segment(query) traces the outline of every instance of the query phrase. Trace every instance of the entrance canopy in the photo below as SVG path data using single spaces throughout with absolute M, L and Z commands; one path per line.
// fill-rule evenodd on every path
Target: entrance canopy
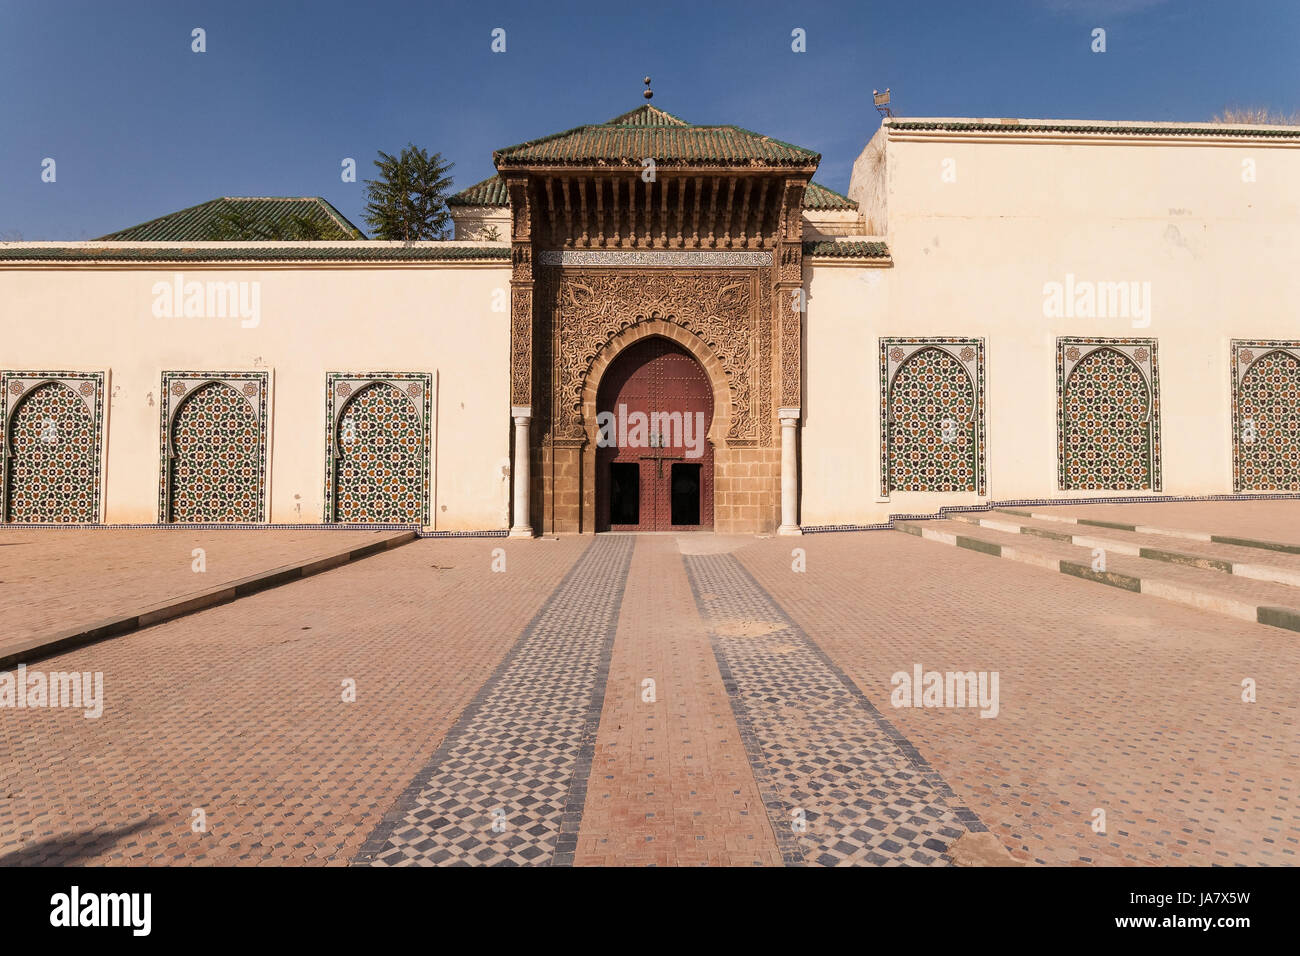
M 527 204 L 533 239 L 544 248 L 774 249 L 789 215 L 799 216 L 803 209 L 855 210 L 853 201 L 810 181 L 820 161 L 819 153 L 732 125 L 696 125 L 648 104 L 600 124 L 589 124 L 494 151 L 498 174 L 450 198 L 452 209 L 514 208 L 516 235 L 521 205 Z

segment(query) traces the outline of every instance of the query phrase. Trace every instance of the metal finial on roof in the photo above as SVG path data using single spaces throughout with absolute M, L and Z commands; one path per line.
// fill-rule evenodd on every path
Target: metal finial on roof
M 646 76 L 643 81 L 647 88 L 643 94 L 646 100 L 652 99 L 653 95 L 653 90 L 649 88 L 651 83 L 651 77 Z

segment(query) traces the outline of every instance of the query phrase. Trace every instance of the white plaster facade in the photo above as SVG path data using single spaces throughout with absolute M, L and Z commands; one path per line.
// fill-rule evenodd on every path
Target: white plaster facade
M 1072 124 L 1049 121 L 909 120 L 932 129 L 881 128 L 856 163 L 850 192 L 860 210 L 805 214 L 806 237 L 886 241 L 889 258 L 805 257 L 806 312 L 798 451 L 798 525 L 870 525 L 899 513 L 933 513 L 943 506 L 1029 498 L 1075 498 L 1118 494 L 1061 490 L 1057 474 L 1057 337 L 1148 337 L 1159 341 L 1162 488 L 1147 494 L 1204 495 L 1232 492 L 1232 339 L 1300 339 L 1300 134 L 1273 138 L 1266 127 L 1197 127 L 1198 133 L 1175 133 L 1169 124 L 1088 124 L 1089 132 L 1025 131 Z M 109 524 L 158 521 L 160 376 L 164 370 L 270 370 L 272 382 L 269 472 L 270 522 L 309 523 L 323 521 L 325 375 L 336 370 L 430 372 L 434 381 L 429 525 L 439 531 L 503 531 L 511 527 L 511 448 L 516 428 L 509 399 L 510 351 L 508 211 L 473 208 L 459 213 L 452 243 L 409 244 L 412 249 L 476 245 L 485 256 L 443 261 L 112 262 L 29 259 L 48 249 L 170 248 L 165 243 L 0 243 L 0 370 L 103 370 L 107 376 L 102 516 Z M 893 335 L 982 338 L 985 352 L 986 493 L 881 492 L 879 339 Z M 153 314 L 154 286 L 179 274 L 187 280 L 253 282 L 260 287 L 260 322 L 243 328 L 238 318 L 160 318 Z M 1149 283 L 1149 316 L 1046 316 L 1044 286 L 1074 281 Z M 502 243 L 472 243 L 464 238 L 499 220 Z M 329 244 L 341 250 L 374 249 L 375 242 Z M 292 249 L 296 244 L 209 244 Z

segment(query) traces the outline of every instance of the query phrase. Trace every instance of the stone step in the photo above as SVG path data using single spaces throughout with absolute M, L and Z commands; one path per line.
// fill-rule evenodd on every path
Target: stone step
M 1300 587 L 1300 555 L 1259 549 L 1221 542 L 1186 538 L 1175 538 L 1146 531 L 1129 531 L 1114 527 L 1072 524 L 1043 517 L 1023 517 L 1009 513 L 968 512 L 949 515 L 949 519 L 993 530 L 1045 538 L 1088 548 L 1102 548 L 1109 554 L 1123 554 L 1229 574 L 1251 579 Z
M 895 529 L 939 543 L 955 546 L 1198 608 L 1199 609 L 1300 632 L 1300 588 L 1274 582 L 1261 581 L 1204 568 L 1128 554 L 1107 552 L 1104 570 L 1093 570 L 1094 546 L 953 520 L 932 521 L 899 521 Z
M 1190 529 L 1182 529 L 1125 523 L 1055 514 L 1049 509 L 997 508 L 996 512 L 1019 518 L 1028 518 L 1061 524 L 1075 524 L 1083 526 L 1156 535 L 1193 541 L 1210 542 L 1244 547 L 1271 552 L 1300 555 L 1300 544 L 1226 535 Z

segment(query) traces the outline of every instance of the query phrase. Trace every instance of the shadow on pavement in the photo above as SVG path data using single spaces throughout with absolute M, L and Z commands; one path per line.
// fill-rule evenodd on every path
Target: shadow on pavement
M 74 865 L 83 860 L 99 856 L 109 851 L 122 839 L 136 832 L 150 828 L 160 822 L 161 818 L 155 814 L 146 819 L 105 831 L 97 829 L 87 830 L 41 841 L 14 851 L 0 857 L 0 867 L 29 866 L 59 866 Z

